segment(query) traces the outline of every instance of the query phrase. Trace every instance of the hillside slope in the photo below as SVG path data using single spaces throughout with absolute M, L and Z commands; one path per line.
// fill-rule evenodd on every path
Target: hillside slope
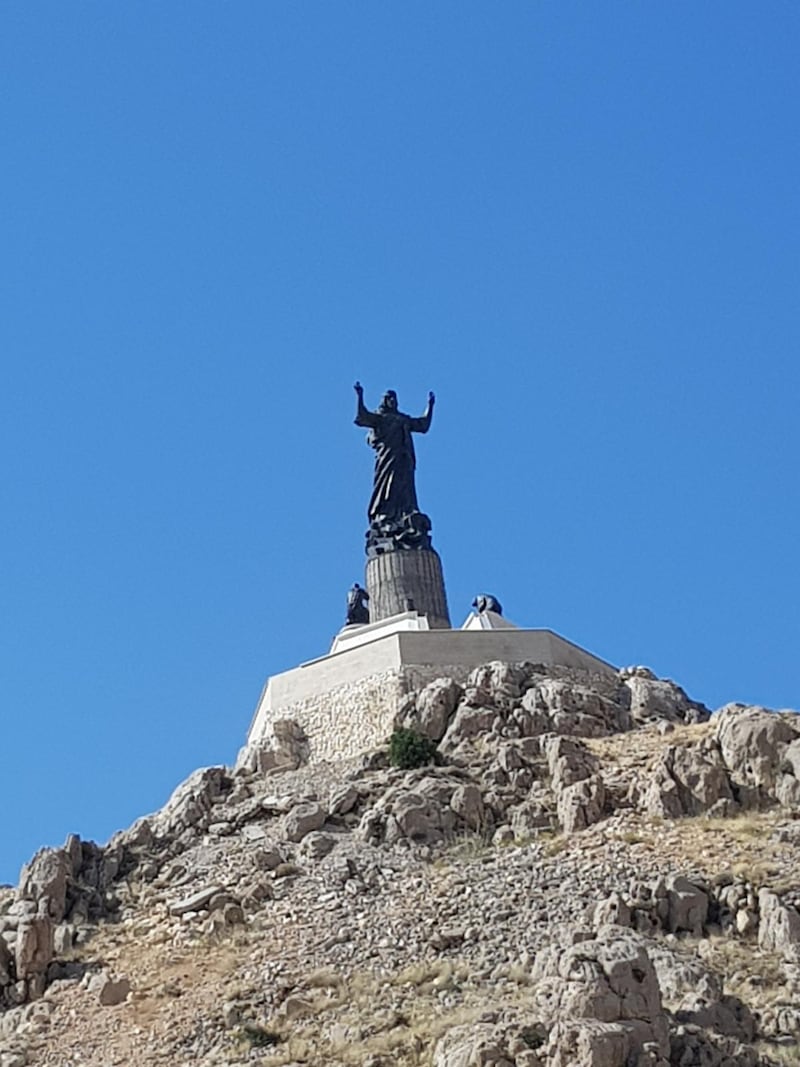
M 438 762 L 411 770 L 390 769 L 385 748 L 346 762 L 302 765 L 303 739 L 291 725 L 280 731 L 271 753 L 234 772 L 221 766 L 198 771 L 177 789 L 165 807 L 99 847 L 72 836 L 61 849 L 43 849 L 23 871 L 18 888 L 0 892 L 0 1067 L 217 1064 L 428 1065 L 435 1067 L 763 1067 L 800 1062 L 800 715 L 732 704 L 712 715 L 675 685 L 637 667 L 605 680 L 561 668 L 493 663 L 474 671 L 466 688 L 443 678 L 410 697 L 397 722 L 438 743 Z

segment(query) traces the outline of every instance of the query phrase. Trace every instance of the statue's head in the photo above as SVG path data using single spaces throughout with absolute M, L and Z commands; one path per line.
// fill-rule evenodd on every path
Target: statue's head
M 397 393 L 393 390 L 387 390 L 382 399 L 379 410 L 383 412 L 388 411 L 397 411 Z

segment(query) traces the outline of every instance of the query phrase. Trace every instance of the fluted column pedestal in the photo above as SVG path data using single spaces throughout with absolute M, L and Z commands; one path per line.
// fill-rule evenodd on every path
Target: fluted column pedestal
M 427 616 L 430 628 L 447 629 L 451 628 L 440 558 L 435 550 L 431 549 L 400 549 L 379 554 L 367 560 L 366 573 L 366 585 L 369 596 L 370 621 L 374 622 L 414 609 L 421 615 Z

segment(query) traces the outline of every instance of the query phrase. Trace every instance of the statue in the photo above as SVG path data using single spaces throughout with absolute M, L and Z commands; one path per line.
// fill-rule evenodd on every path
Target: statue
M 415 483 L 416 462 L 412 433 L 427 433 L 431 423 L 435 399 L 433 392 L 428 394 L 428 403 L 422 417 L 413 417 L 399 411 L 396 393 L 392 390 L 386 391 L 379 407 L 373 412 L 364 406 L 362 385 L 357 382 L 354 387 L 357 395 L 357 410 L 355 424 L 369 429 L 368 444 L 376 451 L 373 488 L 368 508 L 370 528 L 367 534 L 367 553 L 371 555 L 399 548 L 431 548 L 429 518 L 419 511 Z
M 479 614 L 489 611 L 496 613 L 498 615 L 502 615 L 502 607 L 499 601 L 495 597 L 490 594 L 479 594 L 473 601 L 471 606 L 476 609 Z
M 370 622 L 369 611 L 366 603 L 369 599 L 369 594 L 357 582 L 348 590 L 347 599 L 347 604 L 346 625 L 362 625 Z

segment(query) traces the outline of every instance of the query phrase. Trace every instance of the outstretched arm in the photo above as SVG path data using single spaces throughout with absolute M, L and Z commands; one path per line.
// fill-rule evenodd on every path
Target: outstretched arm
M 429 392 L 427 406 L 422 416 L 410 419 L 410 429 L 414 432 L 427 433 L 430 427 L 435 403 L 435 396 L 433 392 Z
M 374 413 L 369 411 L 364 405 L 363 396 L 363 388 L 359 382 L 355 382 L 354 388 L 357 395 L 357 409 L 356 416 L 354 421 L 356 425 L 369 428 L 374 428 L 376 424 L 377 420 Z

